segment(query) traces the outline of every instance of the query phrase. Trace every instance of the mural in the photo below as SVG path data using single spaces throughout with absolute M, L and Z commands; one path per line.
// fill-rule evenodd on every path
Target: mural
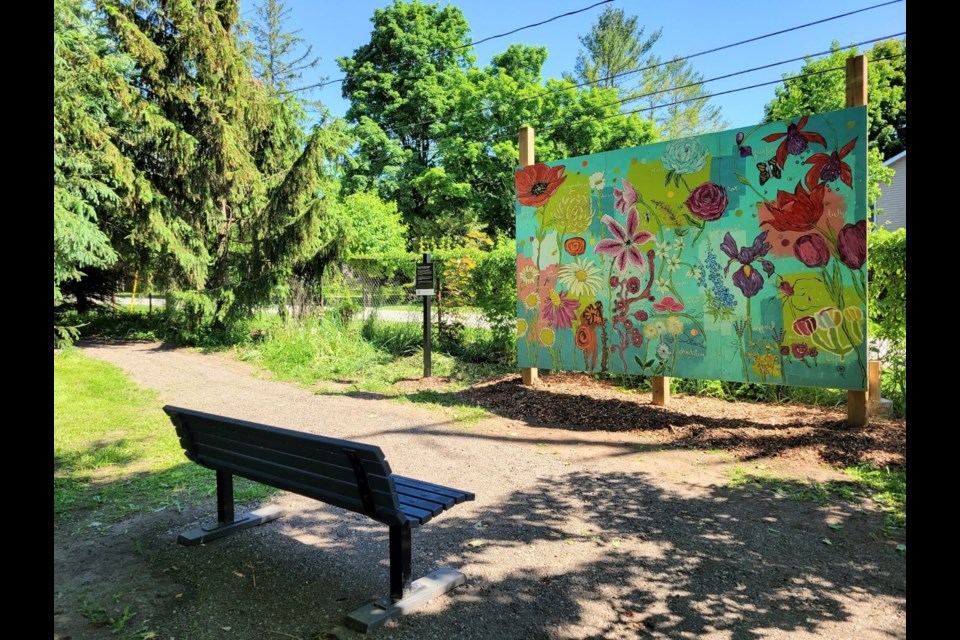
M 862 390 L 866 386 L 866 107 L 856 107 L 802 118 L 518 168 L 514 176 L 517 195 L 517 341 L 520 367 L 702 378 Z

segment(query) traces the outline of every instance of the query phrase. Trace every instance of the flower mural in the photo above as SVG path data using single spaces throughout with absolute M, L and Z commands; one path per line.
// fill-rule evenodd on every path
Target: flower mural
M 866 202 L 862 177 L 866 169 L 866 109 L 861 107 L 782 122 L 523 167 L 514 173 L 517 198 L 517 342 L 520 365 L 598 371 L 860 389 L 865 387 L 866 329 Z M 753 154 L 766 159 L 759 174 L 753 170 Z
M 793 193 L 778 190 L 775 203 L 768 203 L 766 207 L 772 216 L 772 220 L 767 220 L 760 224 L 768 224 L 778 231 L 808 231 L 814 229 L 824 213 L 824 200 L 826 185 L 821 182 L 809 191 L 804 189 L 802 182 L 798 181 Z
M 519 203 L 524 206 L 540 207 L 546 204 L 550 197 L 554 195 L 566 179 L 563 166 L 553 167 L 541 163 L 525 167 L 515 173 L 515 186 Z
M 788 124 L 786 133 L 775 133 L 762 137 L 763 141 L 770 142 L 783 139 L 776 151 L 776 160 L 780 167 L 785 167 L 786 160 L 788 155 L 799 155 L 806 151 L 810 142 L 826 147 L 827 143 L 821 134 L 810 131 L 803 131 L 809 120 L 809 116 L 803 116 L 797 124 L 792 123 Z
M 723 187 L 711 182 L 705 182 L 694 189 L 684 203 L 691 214 L 704 221 L 714 221 L 719 219 L 727 209 L 729 201 L 726 191 Z
M 604 216 L 601 221 L 607 228 L 612 238 L 605 238 L 595 245 L 594 253 L 608 256 L 614 258 L 617 271 L 624 272 L 629 264 L 642 269 L 644 265 L 644 258 L 640 246 L 654 240 L 654 236 L 648 231 L 639 229 L 639 216 L 634 208 L 627 216 L 627 225 L 626 229 L 609 215 Z

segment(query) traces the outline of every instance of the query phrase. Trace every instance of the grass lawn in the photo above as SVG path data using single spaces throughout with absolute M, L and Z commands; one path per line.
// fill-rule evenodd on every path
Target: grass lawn
M 87 526 L 105 526 L 131 512 L 156 511 L 171 507 L 179 509 L 185 504 L 215 496 L 214 473 L 186 459 L 169 418 L 161 410 L 161 403 L 154 392 L 140 388 L 131 382 L 119 368 L 84 356 L 79 350 L 69 349 L 54 356 L 54 515 L 58 522 L 87 519 Z M 235 486 L 237 500 L 250 500 L 270 495 L 274 490 L 237 478 Z

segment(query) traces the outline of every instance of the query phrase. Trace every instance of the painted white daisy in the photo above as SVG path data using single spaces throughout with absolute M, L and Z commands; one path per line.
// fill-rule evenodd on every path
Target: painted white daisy
M 590 188 L 596 190 L 601 191 L 605 186 L 605 181 L 603 172 L 595 172 L 590 176 L 589 180 Z
M 601 270 L 590 261 L 577 257 L 574 262 L 561 266 L 558 277 L 558 282 L 566 287 L 572 297 L 581 298 L 595 295 L 597 290 L 602 283 Z
M 538 309 L 539 305 L 539 295 L 535 292 L 530 292 L 524 299 L 524 304 L 527 310 L 534 310 Z
M 537 282 L 537 280 L 539 273 L 538 269 L 533 265 L 526 265 L 521 270 L 519 275 L 521 283 L 524 285 L 529 285 Z

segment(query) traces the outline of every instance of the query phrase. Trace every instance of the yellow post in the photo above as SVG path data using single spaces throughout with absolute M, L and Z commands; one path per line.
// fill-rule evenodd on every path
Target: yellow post
M 846 59 L 846 108 L 868 105 L 868 65 L 866 56 L 860 55 Z M 868 390 L 848 390 L 847 406 L 848 410 L 848 425 L 857 427 L 864 426 L 869 422 Z M 876 399 L 879 401 L 879 391 Z
M 129 311 L 132 313 L 134 309 L 135 299 L 138 281 L 139 271 L 137 270 L 135 274 L 132 291 L 131 300 L 129 307 Z
M 519 166 L 526 166 L 535 164 L 534 135 L 534 129 L 531 127 L 522 127 L 519 131 Z M 535 384 L 538 379 L 538 369 L 534 367 L 526 367 L 521 369 L 522 384 L 529 386 Z

